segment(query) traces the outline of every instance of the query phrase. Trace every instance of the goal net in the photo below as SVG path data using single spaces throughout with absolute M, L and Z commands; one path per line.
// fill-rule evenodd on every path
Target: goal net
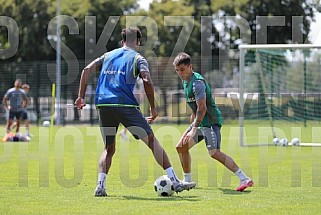
M 240 45 L 240 71 L 239 94 L 237 97 L 240 105 L 239 112 L 239 123 L 240 129 L 239 140 L 241 146 L 272 144 L 272 140 L 276 137 L 281 139 L 286 137 L 291 144 L 291 138 L 299 138 L 304 145 L 315 145 L 311 143 L 321 143 L 321 50 L 321 46 L 309 45 L 280 45 Z

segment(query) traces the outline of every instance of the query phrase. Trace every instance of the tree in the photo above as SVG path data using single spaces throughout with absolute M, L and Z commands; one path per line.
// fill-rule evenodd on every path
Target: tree
M 129 15 L 138 9 L 137 0 L 122 1 L 112 0 L 93 0 L 89 1 L 73 0 L 67 5 L 69 6 L 63 8 L 64 14 L 69 15 L 75 18 L 79 25 L 80 31 L 80 35 L 69 35 L 65 33 L 65 40 L 68 45 L 75 53 L 78 59 L 86 59 L 86 63 L 103 54 L 105 52 L 120 47 L 121 35 L 121 31 L 122 27 L 120 21 L 116 18 L 124 15 Z M 107 36 L 103 34 L 111 34 L 109 40 L 102 46 L 94 49 L 86 48 L 86 44 L 96 44 L 100 37 Z M 115 25 L 115 29 L 110 29 L 108 28 L 103 31 L 110 17 Z M 86 36 L 85 31 L 89 32 Z M 111 18 L 113 15 L 115 18 Z M 87 16 L 87 19 L 84 17 Z
M 112 18 L 110 16 L 120 16 L 129 14 L 136 10 L 137 6 L 136 0 L 123 1 L 111 0 L 94 0 L 88 1 L 76 0 L 72 0 L 71 7 L 64 7 L 64 13 L 74 17 L 77 21 L 79 25 L 80 31 L 80 35 L 69 35 L 65 33 L 65 41 L 68 46 L 76 55 L 78 59 L 85 59 L 85 65 L 107 51 L 120 47 L 121 35 L 121 29 L 122 29 L 120 21 L 116 17 Z M 108 40 L 103 42 L 104 44 L 100 46 L 96 45 L 100 38 L 106 38 L 106 34 L 111 34 Z M 109 19 L 110 18 L 115 25 L 115 29 L 105 28 Z M 72 85 L 74 90 L 72 96 L 73 98 L 77 97 L 78 82 Z M 78 112 L 76 109 L 74 112 L 76 120 L 78 120 Z M 93 77 L 90 84 L 95 85 L 95 81 Z M 86 20 L 85 16 L 90 16 Z
M 309 0 L 298 0 L 292 1 L 288 0 L 284 1 L 272 0 L 273 1 L 263 0 L 247 0 L 242 4 L 236 3 L 228 4 L 222 7 L 222 9 L 226 15 L 234 16 L 238 15 L 248 21 L 250 28 L 251 44 L 263 43 L 270 44 L 295 43 L 303 43 L 307 40 L 307 36 L 310 31 L 310 24 L 314 19 L 315 12 L 320 9 L 315 7 Z M 270 25 L 276 25 L 268 27 L 267 35 L 265 35 L 266 32 L 262 30 L 264 20 L 259 18 L 266 17 L 275 18 L 278 16 L 284 17 L 284 24 L 276 21 Z M 257 38 L 267 38 L 267 41 L 258 41 Z M 303 17 L 296 20 L 295 16 Z M 281 26 L 275 26 L 279 24 Z M 294 33 L 292 29 L 295 29 Z
M 173 53 L 174 46 L 175 46 L 181 32 L 181 30 L 184 36 L 189 36 L 187 43 L 185 47 L 180 47 L 182 48 L 189 49 L 185 51 L 193 50 L 194 53 L 199 48 L 199 39 L 198 41 L 199 34 L 198 27 L 199 27 L 198 23 L 193 22 L 193 23 L 186 19 L 186 20 L 181 19 L 179 24 L 193 27 L 190 37 L 188 32 L 183 32 L 191 29 L 187 29 L 181 28 L 184 26 L 175 26 L 170 24 L 170 23 L 166 26 L 165 22 L 166 16 L 191 16 L 193 12 L 193 7 L 190 6 L 183 1 L 153 1 L 150 5 L 149 11 L 143 15 L 150 17 L 156 21 L 158 29 L 158 35 L 154 35 L 155 37 L 155 45 L 153 49 L 154 53 L 158 56 L 172 56 L 177 53 Z M 167 17 L 167 21 L 171 18 Z
M 34 89 L 37 89 L 37 96 L 42 96 L 39 94 L 47 95 L 52 81 L 43 72 L 47 70 L 47 65 L 48 61 L 53 61 L 56 57 L 55 43 L 56 37 L 56 29 L 49 29 L 49 25 L 57 14 L 57 0 L 44 0 L 40 1 L 28 0 L 0 0 L 0 14 L 14 19 L 18 26 L 19 32 L 19 47 L 17 53 L 13 56 L 5 60 L 1 67 L 1 74 L 2 80 L 0 84 L 0 88 L 1 92 L 8 88 L 12 83 L 12 79 L 14 79 L 16 74 L 26 74 L 28 77 L 28 83 L 34 83 Z M 68 51 L 79 60 L 86 59 L 85 40 L 85 24 L 90 27 L 90 23 L 86 23 L 85 15 L 96 16 L 97 21 L 97 25 L 93 26 L 97 31 L 96 38 L 90 38 L 92 42 L 96 42 L 101 33 L 110 15 L 115 15 L 119 16 L 132 14 L 137 8 L 136 0 L 123 1 L 109 0 L 70 0 L 66 1 L 61 1 L 61 15 L 66 15 L 72 17 L 76 22 L 77 34 L 69 34 L 69 29 L 63 25 L 61 28 L 61 37 L 63 45 L 61 51 L 62 55 Z M 107 43 L 107 51 L 119 47 L 121 25 L 117 22 L 117 28 Z M 78 84 L 76 80 L 73 84 L 63 85 L 62 91 L 64 96 L 74 98 L 77 92 Z M 8 35 L 6 27 L 0 27 L 0 48 L 3 49 L 12 46 L 7 39 Z M 64 57 L 62 57 L 62 75 L 70 69 L 64 63 Z M 100 50 L 95 52 L 95 57 L 101 55 L 106 50 L 103 46 Z M 39 73 L 42 72 L 41 77 L 41 83 L 45 86 L 38 86 L 39 82 Z M 53 31 L 52 35 L 48 35 L 48 29 Z M 84 65 L 78 65 L 80 69 Z M 34 61 L 32 62 L 23 63 L 27 61 Z
M 50 46 L 47 37 L 47 26 L 50 20 L 54 15 L 54 10 L 52 10 L 53 0 L 35 1 L 29 0 L 0 0 L 1 7 L 0 8 L 0 12 L 2 16 L 8 16 L 16 21 L 19 27 L 19 49 L 15 56 L 7 60 L 10 61 L 40 60 L 51 59 L 55 54 L 50 50 Z M 0 40 L 3 45 L 6 41 L 6 29 L 2 28 Z
M 235 28 L 231 30 L 230 38 L 235 38 L 239 39 L 243 42 L 254 44 L 273 44 L 296 43 L 301 43 L 308 42 L 307 36 L 310 30 L 310 22 L 314 20 L 314 14 L 318 8 L 309 1 L 308 0 L 282 1 L 274 0 L 270 1 L 264 0 L 248 0 L 239 5 L 239 2 L 234 2 L 228 5 L 223 6 L 224 15 L 239 16 L 243 18 L 249 25 L 249 35 L 250 41 L 244 41 L 239 35 L 239 29 Z M 261 79 L 258 83 L 258 89 L 262 99 L 261 104 L 266 107 L 263 88 Z M 238 43 L 235 42 L 238 40 L 228 40 L 227 42 L 233 47 L 237 47 Z M 255 55 L 250 50 L 246 55 Z M 257 79 L 260 80 L 260 77 L 257 73 Z M 267 21 L 270 26 L 266 27 Z M 279 61 L 282 61 L 282 57 L 280 57 Z M 256 62 L 258 59 L 253 58 Z M 286 70 L 284 74 L 286 77 Z
M 25 0 L 0 0 L 0 12 L 2 16 L 8 16 L 15 20 L 19 27 L 19 49 L 15 56 L 6 60 L 11 61 L 18 61 L 55 60 L 55 51 L 48 41 L 53 40 L 55 35 L 47 35 L 48 25 L 56 15 L 57 5 L 57 0 L 45 0 L 41 1 Z M 66 44 L 79 59 L 85 59 L 85 16 L 96 16 L 97 22 L 97 37 L 100 36 L 109 16 L 117 16 L 128 15 L 136 11 L 138 6 L 135 0 L 126 1 L 108 0 L 71 0 L 67 1 L 61 1 L 61 14 L 70 16 L 76 20 L 78 24 L 79 31 L 79 35 L 69 35 L 67 27 L 62 27 L 62 42 Z M 107 46 L 108 50 L 119 47 L 121 25 L 117 22 L 117 28 L 113 34 L 115 34 L 108 42 Z M 11 46 L 7 42 L 7 30 L 3 26 L 0 30 L 0 48 Z M 98 56 L 103 53 L 97 53 Z

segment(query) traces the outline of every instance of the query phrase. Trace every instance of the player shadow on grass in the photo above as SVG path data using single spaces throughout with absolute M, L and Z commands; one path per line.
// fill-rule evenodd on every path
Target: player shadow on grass
M 223 194 L 230 195 L 240 195 L 249 194 L 253 191 L 249 190 L 246 190 L 242 192 L 236 191 L 235 189 L 225 188 L 218 188 Z
M 183 196 L 173 195 L 175 196 L 165 197 L 157 197 L 157 196 L 153 198 L 140 197 L 136 196 L 122 196 L 123 199 L 130 200 L 140 200 L 147 201 L 145 200 L 156 201 L 192 201 L 190 202 L 200 201 L 199 196 Z

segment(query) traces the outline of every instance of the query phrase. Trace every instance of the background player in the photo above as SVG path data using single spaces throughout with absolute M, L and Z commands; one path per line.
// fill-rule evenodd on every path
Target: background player
M 31 99 L 28 93 L 29 93 L 30 87 L 28 84 L 23 84 L 21 88 L 24 90 L 27 96 L 27 102 L 26 107 L 23 111 L 21 118 L 21 121 L 25 121 L 26 135 L 26 136 L 30 137 L 29 127 L 30 123 L 29 117 L 28 115 L 27 106 L 30 105 L 31 101 Z M 13 124 L 11 130 L 15 128 L 17 126 L 16 123 L 13 122 Z
M 9 110 L 9 117 L 7 123 L 7 131 L 5 132 L 9 133 L 11 131 L 11 127 L 13 122 L 13 119 L 16 118 L 16 124 L 17 122 L 16 129 L 16 133 L 20 132 L 19 131 L 20 125 L 20 121 L 27 103 L 27 96 L 24 90 L 21 89 L 22 81 L 19 79 L 17 79 L 14 84 L 14 87 L 9 89 L 6 93 L 3 98 L 3 106 Z M 10 101 L 10 105 L 9 106 L 8 101 Z

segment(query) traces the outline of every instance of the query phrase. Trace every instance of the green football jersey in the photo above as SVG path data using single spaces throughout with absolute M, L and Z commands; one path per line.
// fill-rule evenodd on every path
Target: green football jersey
M 197 106 L 195 96 L 193 90 L 193 85 L 194 81 L 199 80 L 200 80 L 204 81 L 206 88 L 205 87 L 206 100 L 206 104 L 207 110 L 205 115 L 200 125 L 200 127 L 209 127 L 215 124 L 219 126 L 222 126 L 223 121 L 221 112 L 220 111 L 216 105 L 214 100 L 212 96 L 211 90 L 208 84 L 205 80 L 199 73 L 193 72 L 193 74 L 191 78 L 188 82 L 182 80 L 184 89 L 186 101 L 191 108 L 194 114 L 196 114 L 197 108 Z

